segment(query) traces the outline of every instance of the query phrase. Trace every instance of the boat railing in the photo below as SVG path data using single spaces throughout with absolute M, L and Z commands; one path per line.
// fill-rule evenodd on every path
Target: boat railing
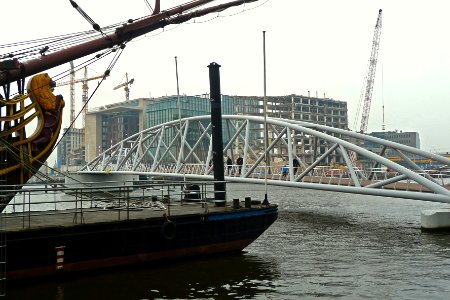
M 8 224 L 13 220 L 23 228 L 32 228 L 40 225 L 43 216 L 51 216 L 55 219 L 64 219 L 72 224 L 86 224 L 85 216 L 88 212 L 90 216 L 97 214 L 96 219 L 121 220 L 129 220 L 131 214 L 138 211 L 161 211 L 161 216 L 170 216 L 172 207 L 176 206 L 180 207 L 185 206 L 199 205 L 207 211 L 209 204 L 214 204 L 214 181 L 193 182 L 173 181 L 142 181 L 118 182 L 112 187 L 111 182 L 103 183 L 86 183 L 82 186 L 78 185 L 74 186 L 66 185 L 62 187 L 55 184 L 47 187 L 32 185 L 23 186 L 19 191 L 13 187 L 9 190 L 1 191 L 8 193 L 16 193 L 15 197 L 3 208 L 2 215 Z

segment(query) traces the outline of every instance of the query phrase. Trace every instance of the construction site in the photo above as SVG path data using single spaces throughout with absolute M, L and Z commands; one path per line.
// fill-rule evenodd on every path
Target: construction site
M 124 88 L 125 100 L 120 102 L 99 107 L 88 109 L 88 81 L 102 78 L 107 75 L 89 77 L 84 67 L 84 77 L 76 80 L 73 63 L 71 63 L 72 70 L 69 81 L 57 84 L 59 86 L 70 85 L 70 126 L 64 129 L 63 138 L 58 147 L 58 168 L 63 171 L 75 171 L 101 153 L 122 140 L 144 129 L 180 118 L 193 116 L 209 114 L 210 108 L 207 94 L 200 96 L 180 96 L 168 96 L 157 98 L 139 98 L 130 100 L 130 88 L 134 81 L 125 74 L 124 81 L 115 87 L 114 90 Z M 375 78 L 382 23 L 382 12 L 380 8 L 376 21 L 370 55 L 353 127 L 349 126 L 347 102 L 326 97 L 325 92 L 321 98 L 316 91 L 313 97 L 310 91 L 306 95 L 262 96 L 238 96 L 222 95 L 222 114 L 249 115 L 262 116 L 264 113 L 268 117 L 307 122 L 347 130 L 352 130 L 411 146 L 420 148 L 419 134 L 415 132 L 385 132 L 384 115 L 384 102 L 383 106 L 383 115 L 382 132 L 367 133 Z M 293 133 L 294 140 L 293 145 L 295 153 L 306 163 L 329 150 L 330 146 L 327 142 L 299 133 Z M 75 114 L 75 85 L 82 82 L 82 124 L 81 128 L 74 128 Z M 281 145 L 273 150 L 272 157 L 283 160 L 286 150 Z M 335 157 L 326 159 L 323 164 L 342 164 L 342 157 L 337 153 Z M 374 149 L 371 144 L 364 145 L 363 141 L 354 140 L 349 142 L 361 145 L 377 153 L 383 153 L 383 149 Z M 350 154 L 355 164 L 359 158 Z M 261 137 L 255 137 L 255 143 L 261 142 Z
M 77 170 L 86 163 L 86 155 L 90 148 L 85 145 L 91 145 L 88 132 L 96 132 L 96 129 L 86 129 L 91 126 L 92 121 L 88 122 L 91 125 L 87 126 L 86 116 L 88 112 L 89 92 L 89 88 L 88 81 L 104 79 L 110 74 L 108 73 L 101 75 L 88 77 L 88 67 L 83 67 L 84 75 L 82 78 L 75 78 L 76 69 L 72 60 L 70 63 L 71 68 L 69 81 L 59 82 L 55 85 L 58 87 L 69 85 L 70 89 L 70 97 L 69 101 L 70 111 L 70 122 L 68 127 L 63 128 L 62 137 L 57 148 L 57 168 L 62 171 L 69 172 Z M 107 139 L 111 142 L 117 142 L 119 137 L 122 138 L 127 136 L 127 132 L 137 132 L 137 128 L 133 127 L 135 123 L 126 120 L 135 119 L 136 115 L 130 112 L 130 108 L 126 108 L 126 113 L 119 117 L 112 117 L 107 121 L 113 130 L 105 130 L 110 134 Z M 134 79 L 128 79 L 128 73 L 125 74 L 126 81 L 116 86 L 114 89 L 124 88 L 126 103 L 129 99 L 129 87 L 134 81 Z M 81 83 L 82 90 L 81 103 L 81 107 L 77 113 L 75 108 L 76 104 L 76 85 Z M 81 128 L 75 128 L 76 116 L 81 112 L 82 122 Z M 92 150 L 94 154 L 97 151 L 93 148 Z M 120 113 L 116 110 L 116 115 Z M 94 111 L 99 110 L 97 107 Z

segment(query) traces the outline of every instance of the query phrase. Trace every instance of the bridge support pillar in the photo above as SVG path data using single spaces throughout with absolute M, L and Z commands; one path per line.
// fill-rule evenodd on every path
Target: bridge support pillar
M 421 226 L 423 230 L 429 231 L 450 230 L 450 209 L 434 209 L 422 211 L 421 216 Z

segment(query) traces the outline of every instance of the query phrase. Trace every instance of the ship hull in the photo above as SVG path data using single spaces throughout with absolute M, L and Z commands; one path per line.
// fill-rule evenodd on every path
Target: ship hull
M 6 232 L 7 244 L 7 279 L 20 279 L 55 275 L 60 276 L 69 273 L 127 265 L 139 264 L 226 252 L 241 251 L 262 234 L 277 218 L 277 206 L 269 206 L 216 213 L 173 216 L 168 219 L 164 217 L 76 225 L 69 227 L 54 227 Z

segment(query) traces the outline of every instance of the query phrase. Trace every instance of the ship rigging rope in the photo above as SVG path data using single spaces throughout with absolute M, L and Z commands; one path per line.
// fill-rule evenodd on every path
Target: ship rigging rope
M 97 39 L 99 35 L 98 31 L 94 30 L 85 31 L 61 35 L 36 39 L 29 40 L 21 42 L 17 42 L 0 45 L 0 49 L 5 53 L 0 53 L 0 60 L 5 59 L 17 58 L 20 59 L 29 59 L 55 52 L 68 47 L 92 40 Z M 102 35 L 114 33 L 117 28 L 123 26 L 123 24 L 130 23 L 146 18 L 146 16 L 141 17 L 120 22 L 100 28 Z M 254 7 L 245 9 L 234 14 L 224 16 L 222 15 L 217 15 L 211 19 L 196 23 L 203 23 L 219 17 L 226 17 L 241 13 L 261 6 L 268 2 L 269 0 L 268 0 Z M 178 15 L 188 14 L 195 9 L 191 8 Z M 164 18 L 170 24 L 172 24 L 171 19 L 175 17 L 175 16 Z M 92 19 L 89 18 L 88 22 L 93 23 Z M 17 49 L 17 48 L 25 46 L 25 48 Z M 195 2 L 196 1 L 191 1 L 188 3 Z
M 77 65 L 76 66 L 74 71 L 76 72 L 96 62 L 110 54 L 118 50 L 116 49 L 118 48 L 113 48 L 105 51 L 101 53 L 97 53 L 94 57 L 90 58 L 83 62 Z M 53 81 L 57 81 L 61 80 L 66 77 L 69 76 L 72 71 L 71 69 L 67 69 L 60 73 L 53 76 L 52 77 Z
M 85 67 L 90 65 L 96 62 L 110 54 L 117 51 L 118 47 L 113 47 L 115 48 L 107 49 L 106 51 L 99 53 L 97 53 L 94 57 L 90 58 L 83 62 L 77 65 L 76 68 L 75 72 L 79 71 Z M 66 69 L 60 73 L 53 76 L 52 75 L 52 79 L 56 82 L 57 82 L 69 76 L 72 70 L 70 69 Z M 9 95 L 12 97 L 19 94 L 17 91 L 16 93 Z M 108 72 L 107 70 L 105 73 Z
M 210 22 L 218 18 L 225 18 L 235 16 L 248 11 L 253 10 L 262 6 L 269 2 L 271 0 L 267 0 L 255 6 L 248 8 L 243 8 L 242 10 L 235 13 L 227 14 L 228 15 L 223 15 L 219 14 L 223 11 L 217 11 L 217 15 L 214 16 L 202 21 L 199 21 L 194 18 L 193 21 L 189 22 L 185 22 L 181 23 L 175 22 L 172 20 L 176 20 L 177 16 L 172 16 L 166 19 L 167 23 L 168 24 L 173 25 L 177 25 L 174 27 L 169 29 L 163 28 L 163 31 L 149 35 L 145 35 L 141 38 L 144 38 L 149 36 L 151 37 L 159 35 L 164 32 L 166 32 L 177 29 L 178 27 L 182 25 L 197 24 L 201 24 Z M 185 12 L 185 15 L 190 14 Z M 192 11 L 193 9 L 189 10 L 186 11 Z M 245 7 L 246 2 L 245 1 L 244 6 Z
M 98 32 L 93 30 L 87 31 L 69 34 L 26 41 L 0 45 L 0 49 L 13 49 L 0 55 L 0 59 L 13 58 L 27 58 L 29 59 L 35 56 L 43 55 L 57 51 L 61 49 L 65 48 L 95 39 L 99 36 Z M 124 22 L 119 23 L 102 28 L 103 33 L 111 33 Z M 14 49 L 22 46 L 27 46 L 26 48 Z M 41 50 L 47 48 L 44 52 Z
M 29 159 L 23 161 L 24 169 L 31 172 L 40 179 L 45 178 L 49 184 L 55 183 L 51 177 L 44 173 L 40 171 L 29 163 Z M 20 157 L 16 152 L 17 148 L 11 144 L 6 140 L 4 138 L 0 138 L 0 144 L 4 144 L 3 145 L 17 161 L 22 161 Z M 85 183 L 58 170 L 47 165 L 46 164 L 46 168 L 47 168 L 57 173 L 69 178 L 75 182 L 82 184 L 86 186 L 92 186 L 86 183 Z M 44 163 L 38 160 L 36 160 L 40 165 L 44 165 Z M 25 152 L 23 154 L 28 157 L 30 156 Z M 66 186 L 60 183 L 58 184 L 64 187 Z
M 4 54 L 0 54 L 0 59 L 13 58 L 21 59 L 25 58 L 30 59 L 34 57 L 43 55 L 57 51 L 61 49 L 70 47 L 70 46 L 79 44 L 83 42 L 95 39 L 97 37 L 92 34 L 85 34 L 73 35 L 69 37 L 65 37 L 58 39 L 53 39 L 49 41 L 41 42 L 36 42 L 33 44 L 28 43 L 23 45 L 30 45 L 29 47 L 10 51 Z M 16 46 L 11 46 L 8 48 L 14 47 L 18 47 Z M 1 48 L 7 48 L 2 46 Z
M 124 48 L 125 48 L 125 44 L 121 44 L 119 52 L 118 50 L 115 55 L 107 69 L 104 74 L 104 75 L 101 80 L 97 85 L 97 86 L 93 92 L 84 104 L 82 108 L 81 108 L 68 128 L 72 128 L 75 122 L 87 105 L 107 76 L 108 76 L 123 52 Z M 66 130 L 61 137 L 54 146 L 53 151 L 59 144 L 63 139 L 65 136 L 69 131 L 70 130 Z
M 70 1 L 71 5 L 89 22 L 92 26 L 94 30 L 101 32 L 103 34 L 101 29 L 99 25 L 94 21 L 93 20 L 82 8 L 78 6 L 78 5 L 75 1 L 71 0 Z
M 13 158 L 15 158 L 17 162 L 21 161 L 23 162 L 22 164 L 25 170 L 30 172 L 37 176 L 40 176 L 47 179 L 48 180 L 49 180 L 51 184 L 52 179 L 48 176 L 40 171 L 36 168 L 30 163 L 29 162 L 29 158 L 26 160 L 22 160 L 20 156 L 17 152 L 18 148 L 13 145 L 3 138 L 0 138 L 0 144 L 2 144 L 10 154 Z M 48 166 L 47 167 L 49 168 L 59 173 L 61 173 L 60 172 Z M 39 164 L 43 165 L 42 161 L 36 160 Z M 23 153 L 25 156 L 29 157 L 28 153 L 24 152 Z
M 109 74 L 113 68 L 123 52 L 124 47 L 125 49 L 125 44 L 123 44 L 119 47 L 119 51 L 116 51 L 116 49 L 109 50 L 109 53 L 116 52 L 116 53 L 110 64 L 105 72 L 105 74 L 91 95 L 76 116 L 74 120 L 70 125 L 69 128 L 71 128 L 76 120 L 89 102 L 100 86 L 103 81 Z M 17 161 L 22 161 L 19 155 L 16 153 L 17 147 L 15 147 L 3 138 L 0 138 L 0 144 L 3 144 L 6 149 L 11 153 L 11 155 L 17 159 Z M 49 177 L 41 172 L 30 164 L 29 162 L 24 161 L 23 165 L 24 169 L 31 172 L 35 174 L 39 174 L 39 175 L 49 179 Z M 58 141 L 54 146 L 52 151 L 55 149 L 64 137 L 69 131 L 68 129 L 61 137 Z M 100 59 L 102 57 L 97 54 L 96 58 Z M 48 166 L 47 167 L 53 170 L 55 170 Z M 39 160 L 38 163 L 42 164 Z M 24 155 L 28 155 L 26 152 Z M 76 181 L 78 180 L 71 178 Z
M 144 0 L 147 6 L 151 12 L 152 14 L 154 10 L 147 0 Z

